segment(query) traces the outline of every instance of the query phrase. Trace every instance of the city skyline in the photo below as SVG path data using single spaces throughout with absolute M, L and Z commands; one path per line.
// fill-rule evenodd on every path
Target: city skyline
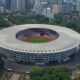
M 16 12 L 16 11 L 21 12 L 26 12 L 30 10 L 31 11 L 36 13 L 37 14 L 43 15 L 49 18 L 52 18 L 53 19 L 55 14 L 62 13 L 62 14 L 71 13 L 73 11 L 80 11 L 80 1 L 78 0 L 0 0 L 0 13 L 5 13 L 3 12 L 7 13 Z

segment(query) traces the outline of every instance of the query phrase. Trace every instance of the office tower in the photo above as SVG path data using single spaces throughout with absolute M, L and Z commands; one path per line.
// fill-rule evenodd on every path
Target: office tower
M 0 7 L 0 13 L 4 13 L 5 9 L 4 11 L 4 7 Z
M 80 11 L 80 0 L 77 0 L 76 6 L 76 10 L 79 11 Z
M 6 0 L 0 0 L 0 6 L 1 6 L 5 7 Z
M 63 4 L 63 0 L 50 0 L 52 2 L 53 1 L 55 5 L 56 4 L 61 5 Z
M 73 6 L 70 4 L 64 4 L 63 6 L 62 4 L 61 13 L 71 13 L 73 10 Z
M 21 11 L 19 12 L 24 11 L 25 11 L 25 0 L 11 0 L 11 10 L 15 12 L 16 11 Z
M 35 0 L 34 7 L 33 11 L 39 14 L 40 2 L 40 0 Z
M 53 13 L 51 8 L 48 7 L 46 10 L 46 17 L 51 18 L 53 19 L 54 17 L 54 13 Z
M 0 0 L 0 6 L 2 6 L 2 1 Z
M 51 4 L 62 4 L 63 2 L 63 0 L 46 0 Z
M 76 4 L 77 0 L 64 0 L 64 2 L 69 3 L 74 3 L 75 2 Z
M 11 0 L 6 0 L 6 9 L 10 10 L 11 8 Z
M 5 9 L 5 0 L 0 0 L 0 13 L 4 13 Z
M 53 6 L 52 4 L 52 12 L 55 14 L 57 14 L 61 12 L 61 6 L 63 5 L 58 5 L 54 4 Z
M 48 3 L 48 1 L 46 0 L 35 0 L 35 2 L 34 6 L 33 11 L 38 14 L 43 14 L 44 9 Z
M 33 8 L 34 4 L 34 0 L 25 0 L 25 5 L 26 11 L 28 11 Z

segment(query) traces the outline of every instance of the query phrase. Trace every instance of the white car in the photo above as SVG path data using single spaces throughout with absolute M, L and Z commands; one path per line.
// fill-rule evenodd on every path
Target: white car
M 10 68 L 7 69 L 8 71 L 12 71 L 12 69 Z

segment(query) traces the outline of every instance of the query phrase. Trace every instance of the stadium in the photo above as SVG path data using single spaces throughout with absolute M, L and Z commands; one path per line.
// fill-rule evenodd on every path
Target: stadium
M 70 59 L 72 55 L 74 55 L 78 52 L 79 48 L 80 40 L 80 35 L 76 32 L 70 29 L 64 27 L 53 25 L 37 24 L 27 24 L 23 25 L 18 25 L 10 27 L 0 30 L 0 53 L 6 56 L 7 58 L 8 59 L 14 61 L 23 63 L 36 64 L 45 64 L 50 63 L 56 61 L 60 63 L 66 61 Z

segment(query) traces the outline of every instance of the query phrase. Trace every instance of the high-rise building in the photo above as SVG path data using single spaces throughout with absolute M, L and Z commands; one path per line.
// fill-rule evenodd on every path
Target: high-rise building
M 4 13 L 5 11 L 5 2 L 6 4 L 5 0 L 0 0 L 0 13 Z
M 25 0 L 25 5 L 26 11 L 28 11 L 33 8 L 34 4 L 34 0 Z
M 61 5 L 64 3 L 64 0 L 57 0 L 58 4 Z
M 50 2 L 51 3 L 61 5 L 63 4 L 64 0 L 49 0 Z
M 39 14 L 40 2 L 40 0 L 35 0 L 34 7 L 34 11 Z
M 69 3 L 76 3 L 78 1 L 76 0 L 64 0 L 64 2 Z
M 46 15 L 45 16 L 49 18 L 52 18 L 53 20 L 54 16 L 54 13 L 53 13 L 51 8 L 48 7 L 46 10 Z
M 79 11 L 80 11 L 80 0 L 77 0 L 76 6 L 76 10 Z
M 6 9 L 10 10 L 11 8 L 11 0 L 6 0 Z
M 73 6 L 70 4 L 65 4 L 61 6 L 61 13 L 71 13 L 73 10 Z
M 0 13 L 4 13 L 5 10 L 3 9 L 5 8 L 0 6 Z
M 6 1 L 7 0 L 0 0 L 0 5 L 1 7 L 5 7 Z
M 25 7 L 25 0 L 11 0 L 11 10 L 14 11 L 25 11 L 26 10 Z
M 54 4 L 53 6 L 52 4 L 52 12 L 55 14 L 57 14 L 61 12 L 61 5 Z
M 45 7 L 47 6 L 48 2 L 47 0 L 35 0 L 33 11 L 38 14 L 43 14 L 43 12 L 46 8 Z

